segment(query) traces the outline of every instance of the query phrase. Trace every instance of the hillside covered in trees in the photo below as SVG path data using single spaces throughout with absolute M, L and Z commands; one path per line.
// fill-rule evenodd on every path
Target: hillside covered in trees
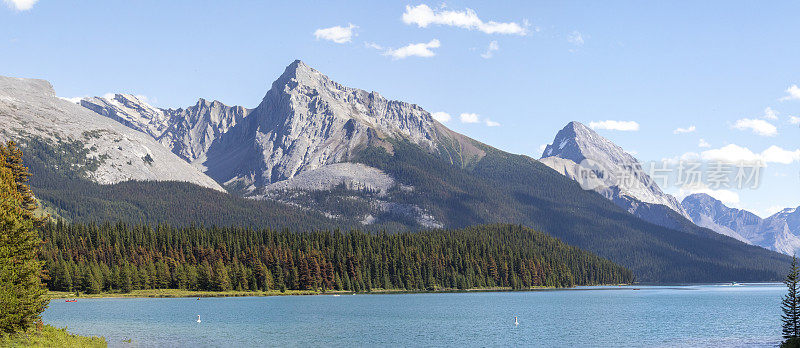
M 175 228 L 164 225 L 92 224 L 51 223 L 40 229 L 44 244 L 40 255 L 50 276 L 49 290 L 96 292 L 170 288 L 197 290 L 279 290 L 292 289 L 366 291 L 376 289 L 430 290 L 504 287 L 518 289 L 540 286 L 561 287 L 584 285 L 629 283 L 634 280 L 632 272 L 603 258 L 570 246 L 554 238 L 522 226 L 508 225 L 488 225 L 455 230 L 435 230 L 412 233 L 382 233 L 327 231 L 292 232 L 267 229 L 200 227 Z

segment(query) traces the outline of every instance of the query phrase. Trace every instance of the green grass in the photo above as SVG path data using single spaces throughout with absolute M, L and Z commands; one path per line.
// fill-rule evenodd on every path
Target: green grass
M 104 292 L 96 294 L 88 294 L 82 293 L 78 296 L 73 292 L 67 292 L 49 291 L 46 295 L 50 300 L 73 299 L 116 298 L 190 298 L 213 297 L 250 297 L 273 296 L 314 295 L 353 294 L 353 291 L 328 291 L 324 292 L 312 290 L 288 290 L 281 292 L 277 290 L 263 291 L 195 291 L 176 289 L 151 289 L 147 290 L 134 290 L 128 293 L 112 292 Z M 362 294 L 385 294 L 455 292 L 482 292 L 505 291 L 516 291 L 508 287 L 493 287 L 489 288 L 457 289 L 441 288 L 430 290 L 377 289 L 373 289 L 369 292 L 362 292 Z M 531 291 L 557 289 L 552 287 L 537 286 L 529 288 L 515 290 L 517 291 Z M 605 284 L 609 286 L 617 286 L 626 284 Z
M 8 336 L 0 336 L 0 347 L 107 347 L 107 341 L 102 337 L 87 337 L 71 334 L 65 328 L 61 329 L 49 325 L 45 325 L 40 328 L 31 328 L 28 332 L 15 334 Z
M 288 290 L 281 292 L 277 290 L 263 291 L 195 291 L 175 289 L 151 289 L 147 290 L 134 290 L 128 293 L 112 292 L 105 292 L 97 294 L 88 294 L 82 293 L 78 296 L 73 292 L 61 292 L 51 291 L 46 295 L 51 299 L 71 299 L 94 298 L 168 298 L 191 297 L 233 297 L 256 296 L 273 296 L 296 295 L 311 295 L 322 294 L 322 291 L 304 290 Z

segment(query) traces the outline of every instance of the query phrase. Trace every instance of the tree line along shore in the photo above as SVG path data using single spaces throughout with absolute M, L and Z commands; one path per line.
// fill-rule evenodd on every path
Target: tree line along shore
M 48 223 L 40 229 L 44 242 L 40 254 L 49 276 L 48 289 L 55 291 L 88 293 L 114 292 L 127 293 L 134 290 L 171 289 L 202 291 L 276 291 L 298 290 L 368 292 L 374 289 L 431 291 L 493 288 L 520 289 L 630 283 L 634 280 L 630 271 L 607 260 L 563 243 L 542 233 L 518 225 L 488 225 L 455 230 L 440 230 L 398 233 L 372 233 L 357 231 L 311 231 L 301 232 L 233 227 L 198 227 L 176 228 L 165 225 L 131 225 L 123 223 L 83 224 Z

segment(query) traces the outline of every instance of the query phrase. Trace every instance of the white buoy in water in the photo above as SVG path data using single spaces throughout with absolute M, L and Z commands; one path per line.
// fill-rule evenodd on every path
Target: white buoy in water
M 199 323 L 201 323 L 200 315 L 198 315 L 197 318 L 196 322 Z
M 519 318 L 515 317 L 515 324 L 514 322 L 515 326 L 517 326 L 519 325 L 518 319 Z

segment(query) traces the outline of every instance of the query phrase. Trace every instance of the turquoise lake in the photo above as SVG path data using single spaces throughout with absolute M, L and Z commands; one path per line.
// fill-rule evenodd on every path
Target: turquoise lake
M 76 304 L 54 299 L 44 314 L 45 323 L 68 328 L 72 333 L 105 336 L 111 346 L 136 347 L 162 346 L 177 347 L 330 346 L 567 346 L 602 347 L 614 346 L 723 347 L 776 346 L 780 340 L 780 302 L 785 290 L 782 284 L 745 284 L 740 286 L 720 285 L 591 287 L 562 290 L 511 292 L 440 293 L 384 295 L 340 295 L 185 299 L 80 299 Z M 518 317 L 519 324 L 514 326 L 514 317 Z M 198 314 L 203 322 L 196 323 Z

